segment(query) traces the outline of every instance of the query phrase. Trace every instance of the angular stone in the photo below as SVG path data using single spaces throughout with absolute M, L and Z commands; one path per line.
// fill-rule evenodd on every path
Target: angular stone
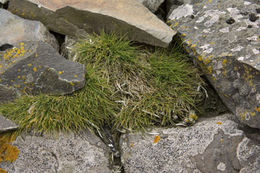
M 64 42 L 61 47 L 61 55 L 68 59 L 68 60 L 75 61 L 78 56 L 76 52 L 72 50 L 74 49 L 76 44 L 77 44 L 79 40 L 77 38 L 69 36 L 65 36 L 65 38 Z
M 17 16 L 6 10 L 2 9 L 0 9 L 0 47 L 6 44 L 10 44 L 10 45 L 14 44 L 18 42 L 27 41 L 42 41 L 48 43 L 58 50 L 59 48 L 58 42 L 52 34 L 50 34 L 46 27 L 41 23 L 37 21 L 34 21 L 23 19 Z
M 0 73 L 0 91 L 7 91 L 11 92 L 10 97 L 14 97 L 12 92 L 14 88 L 18 95 L 23 93 L 36 94 L 43 93 L 57 95 L 62 95 L 71 93 L 83 87 L 85 82 L 85 69 L 84 65 L 74 62 L 69 61 L 57 53 L 55 49 L 48 44 L 43 42 L 22 42 L 13 46 L 16 46 L 3 52 L 0 51 L 0 66 L 1 64 Z M 9 100 L 9 97 L 0 97 L 1 98 L 0 102 L 3 102 Z
M 132 40 L 153 45 L 164 47 L 168 46 L 176 32 L 170 29 L 165 23 L 160 20 L 146 8 L 141 4 L 135 0 L 100 0 L 96 1 L 90 0 L 71 0 L 67 1 L 53 0 L 11 0 L 8 9 L 15 14 L 31 19 L 40 21 L 44 24 L 51 30 L 65 35 L 76 36 L 82 35 L 85 31 L 89 33 L 97 32 L 98 33 L 103 30 L 107 32 L 115 32 L 125 34 Z
M 257 11 L 260 6 L 260 3 L 254 3 L 242 0 L 227 0 L 223 1 L 211 0 L 213 1 L 203 0 L 203 2 L 194 4 L 184 4 L 173 11 L 169 16 L 169 23 L 173 29 L 179 32 L 185 48 L 189 53 L 198 63 L 226 105 L 236 116 L 241 122 L 255 128 L 260 128 L 260 49 L 260 42 L 259 38 L 260 32 L 260 18 L 254 22 L 250 21 L 250 14 L 260 17 Z
M 198 123 L 191 127 L 183 128 L 179 127 L 166 129 L 156 129 L 149 133 L 141 134 L 126 134 L 121 137 L 121 148 L 122 154 L 121 159 L 126 173 L 147 173 L 170 172 L 177 172 L 210 173 L 220 172 L 227 173 L 244 172 L 257 173 L 260 169 L 260 144 L 246 137 L 243 131 L 238 129 L 238 124 L 233 121 L 229 120 L 230 115 L 223 115 L 223 116 L 206 119 Z
M 154 13 L 155 12 L 156 12 L 159 7 L 165 0 L 136 0 L 141 3 L 145 6 L 151 11 Z
M 26 135 L 19 136 L 13 143 L 13 145 L 17 146 L 20 152 L 17 160 L 13 163 L 7 162 L 1 162 L 0 167 L 11 173 L 20 173 L 24 172 L 29 173 L 41 173 L 45 172 L 52 173 L 113 173 L 109 168 L 109 150 L 101 140 L 96 136 L 87 131 L 88 132 L 83 132 L 77 135 L 70 133 L 69 134 L 61 133 L 55 136 L 50 136 L 46 135 L 42 136 Z
M 7 119 L 0 114 L 0 133 L 7 132 L 7 131 L 16 130 L 18 127 L 18 125 L 17 125 L 11 121 Z

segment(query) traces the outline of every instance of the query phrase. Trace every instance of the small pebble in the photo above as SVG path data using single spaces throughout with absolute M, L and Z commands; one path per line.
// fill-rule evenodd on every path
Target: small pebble
M 232 17 L 227 20 L 226 21 L 227 24 L 231 24 L 235 23 L 235 21 Z
M 254 22 L 260 17 L 257 16 L 253 13 L 252 12 L 249 16 L 249 20 L 252 22 Z

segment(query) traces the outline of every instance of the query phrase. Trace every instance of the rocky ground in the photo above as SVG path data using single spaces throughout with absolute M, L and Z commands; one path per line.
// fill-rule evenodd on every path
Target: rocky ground
M 115 31 L 125 35 L 132 41 L 153 46 L 164 47 L 171 47 L 172 42 L 183 45 L 197 67 L 201 69 L 212 86 L 229 110 L 228 114 L 219 114 L 224 108 L 215 106 L 217 101 L 210 101 L 211 109 L 192 126 L 186 127 L 185 123 L 180 123 L 175 127 L 159 127 L 143 133 L 137 133 L 122 131 L 116 135 L 93 133 L 88 130 L 84 130 L 77 133 L 57 133 L 50 135 L 30 133 L 21 133 L 16 139 L 11 137 L 7 141 L 4 136 L 20 128 L 0 114 L 0 172 L 17 173 L 37 173 L 46 172 L 50 173 L 121 172 L 129 173 L 136 172 L 153 172 L 222 173 L 260 173 L 260 35 L 260 2 L 256 0 L 111 0 L 71 0 L 67 1 L 49 0 L 0 0 L 0 105 L 26 94 L 36 94 L 64 95 L 72 93 L 85 86 L 85 65 L 73 61 L 76 55 L 71 53 L 71 44 L 75 42 L 74 38 L 82 38 L 88 33 L 104 31 L 108 33 Z M 116 136 L 114 143 L 109 140 Z

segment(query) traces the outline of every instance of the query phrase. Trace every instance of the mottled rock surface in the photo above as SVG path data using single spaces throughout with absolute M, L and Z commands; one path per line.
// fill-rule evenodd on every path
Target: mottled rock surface
M 8 131 L 17 129 L 18 127 L 16 124 L 9 120 L 4 117 L 0 114 L 0 133 L 6 132 Z
M 139 134 L 126 134 L 121 137 L 121 148 L 122 154 L 121 158 L 126 173 L 151 173 L 166 172 L 205 173 L 250 173 L 259 173 L 260 167 L 260 144 L 246 137 L 242 130 L 238 130 L 238 124 L 228 118 L 231 117 L 227 114 L 222 116 L 208 119 L 200 122 L 191 127 L 184 128 L 154 129 L 151 133 Z
M 224 102 L 242 123 L 246 124 L 254 128 L 260 128 L 260 37 L 260 11 L 259 13 L 260 3 L 252 3 L 255 1 L 233 0 L 204 0 L 200 3 L 190 4 L 184 4 L 173 11 L 169 16 L 169 23 L 173 29 L 179 32 L 184 43 L 185 48 L 200 66 Z
M 41 23 L 37 21 L 34 21 L 23 19 L 22 18 L 12 14 L 12 13 L 6 10 L 2 9 L 0 9 L 0 47 L 5 44 L 10 44 L 10 45 L 23 41 L 42 41 L 48 43 L 58 50 L 59 48 L 58 43 L 54 36 L 50 34 L 46 27 Z
M 141 3 L 145 6 L 151 11 L 154 13 L 165 0 L 136 0 Z
M 52 137 L 47 135 L 43 136 L 24 135 L 20 136 L 14 141 L 13 145 L 17 146 L 20 152 L 18 158 L 15 162 L 11 163 L 7 162 L 1 162 L 0 167 L 4 169 L 9 173 L 77 173 L 108 173 L 112 172 L 109 168 L 108 153 L 109 151 L 99 138 L 87 131 L 79 135 L 71 134 L 67 134 L 61 133 L 57 135 Z
M 75 51 L 72 50 L 75 49 L 75 45 L 77 44 L 79 40 L 77 38 L 69 36 L 65 36 L 65 38 L 64 42 L 61 47 L 61 55 L 68 59 L 72 61 L 75 61 L 78 55 L 77 55 Z
M 71 93 L 83 87 L 85 82 L 85 69 L 84 65 L 74 62 L 69 61 L 57 53 L 55 49 L 48 44 L 43 42 L 21 42 L 21 43 L 14 45 L 14 47 L 0 52 L 0 93 L 4 93 L 9 92 L 6 97 L 0 96 L 1 99 L 0 102 L 11 100 L 20 94 L 27 93 L 32 94 L 36 94 L 43 93 L 57 95 L 62 95 Z
M 65 35 L 76 36 L 82 35 L 86 31 L 90 33 L 94 32 L 98 33 L 104 30 L 107 32 L 116 32 L 126 34 L 132 40 L 158 46 L 167 47 L 176 33 L 168 27 L 146 8 L 140 3 L 135 0 L 101 0 L 97 1 L 89 0 L 66 0 L 62 1 L 58 0 L 11 0 L 8 9 L 15 14 L 31 19 L 39 20 L 49 28 L 54 31 Z

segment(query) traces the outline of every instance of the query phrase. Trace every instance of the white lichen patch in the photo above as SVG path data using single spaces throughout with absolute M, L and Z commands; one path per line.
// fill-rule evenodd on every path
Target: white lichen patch
M 205 19 L 209 17 L 210 19 L 207 20 L 204 24 L 204 26 L 209 27 L 210 27 L 215 23 L 219 21 L 220 15 L 224 14 L 227 12 L 223 12 L 218 10 L 209 10 L 204 12 L 204 16 L 201 16 L 196 22 L 196 23 L 200 23 L 204 21 Z
M 169 17 L 170 20 L 177 19 L 177 20 L 183 17 L 186 17 L 193 14 L 193 6 L 189 4 L 185 4 L 187 5 L 183 5 L 174 10 L 173 11 Z
M 206 44 L 200 47 L 203 51 L 203 53 L 210 54 L 213 50 L 213 48 L 209 46 L 212 46 L 210 44 Z
M 238 58 L 239 61 L 243 61 L 245 58 L 241 56 L 241 57 Z
M 219 31 L 223 33 L 228 33 L 229 31 L 229 27 L 226 27 L 219 30 Z
M 236 47 L 230 50 L 233 52 L 237 52 L 240 51 L 245 47 L 243 47 L 239 45 L 239 46 Z
M 231 14 L 229 15 L 237 21 L 240 21 L 241 18 L 243 18 L 243 15 L 241 15 L 239 10 L 236 8 L 227 8 L 227 11 Z
M 217 170 L 224 171 L 226 170 L 226 165 L 222 162 L 220 162 L 217 166 Z

